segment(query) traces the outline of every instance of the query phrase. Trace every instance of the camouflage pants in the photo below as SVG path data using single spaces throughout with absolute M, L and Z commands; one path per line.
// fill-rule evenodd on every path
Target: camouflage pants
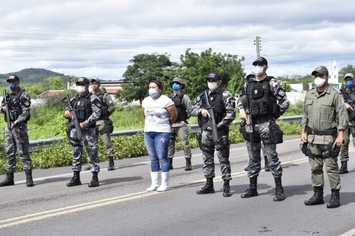
M 324 163 L 325 163 L 327 175 L 328 175 L 329 182 L 331 189 L 340 189 L 341 185 L 340 184 L 340 177 L 338 173 L 338 169 L 337 158 L 333 158 L 329 157 L 328 151 L 329 149 L 329 145 L 317 144 L 310 144 L 309 142 L 308 146 L 310 153 L 311 151 L 311 156 L 309 157 L 309 161 L 311 168 L 312 182 L 313 186 L 324 186 L 324 182 L 323 167 Z
M 189 128 L 187 124 L 182 125 L 184 126 L 178 127 L 174 127 L 172 128 L 172 132 L 170 137 L 170 141 L 168 154 L 168 158 L 173 158 L 175 153 L 175 148 L 176 138 L 178 135 L 179 140 L 182 144 L 185 158 L 191 158 L 191 149 L 189 145 Z
M 263 153 L 267 158 L 269 163 L 269 167 L 274 177 L 282 177 L 282 170 L 281 163 L 278 157 L 278 154 L 276 150 L 276 144 L 270 142 L 270 135 L 269 126 L 270 122 L 265 122 L 260 124 L 256 124 L 254 127 L 254 133 L 253 135 L 255 139 L 251 141 L 246 141 L 247 148 L 249 157 L 249 168 L 248 175 L 251 179 L 251 177 L 258 176 L 261 169 L 261 155 L 262 143 L 263 145 Z
M 346 128 L 344 136 L 344 142 L 341 148 L 341 156 L 340 160 L 343 161 L 348 161 L 349 159 L 349 152 L 350 136 L 352 136 L 353 145 L 355 146 L 355 137 L 354 139 L 355 133 L 355 124 L 350 124 L 349 127 Z
M 24 165 L 24 170 L 32 170 L 31 159 L 29 153 L 29 141 L 27 131 L 27 124 L 22 123 L 10 130 L 6 126 L 5 131 L 5 150 L 7 161 L 6 171 L 9 173 L 13 173 L 16 168 L 16 154 L 18 153 L 20 158 Z
M 113 130 L 112 121 L 110 120 L 104 121 L 106 120 L 98 120 L 96 124 L 98 131 L 102 138 L 103 144 L 104 142 L 106 158 L 113 158 L 113 148 L 111 138 L 111 134 Z
M 219 138 L 217 142 L 218 143 L 214 143 L 212 136 L 212 132 L 204 130 L 201 135 L 200 146 L 203 156 L 203 173 L 206 178 L 211 178 L 215 177 L 215 172 L 214 155 L 215 149 L 217 152 L 217 156 L 219 160 L 223 180 L 231 180 L 231 170 L 229 158 L 230 150 L 230 146 L 228 138 L 228 133 L 224 134 L 218 134 Z
M 82 129 L 82 137 L 83 135 L 82 141 L 78 140 L 76 135 L 76 131 L 73 127 L 69 132 L 69 142 L 72 147 L 73 158 L 72 169 L 74 171 L 81 171 L 81 161 L 83 154 L 83 148 L 85 144 L 85 147 L 88 155 L 89 161 L 89 163 L 91 167 L 91 172 L 99 172 L 100 168 L 99 167 L 99 162 L 97 142 L 97 132 L 96 128 L 92 128 Z

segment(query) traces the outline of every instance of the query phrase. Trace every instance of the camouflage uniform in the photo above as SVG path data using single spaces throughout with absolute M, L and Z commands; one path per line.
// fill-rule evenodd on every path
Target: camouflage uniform
M 73 177 L 67 185 L 69 187 L 81 184 L 80 180 L 81 162 L 84 144 L 85 145 L 89 160 L 93 177 L 88 187 L 97 187 L 99 184 L 97 175 L 100 169 L 97 143 L 98 137 L 96 126 L 96 121 L 100 118 L 102 109 L 102 104 L 99 98 L 95 95 L 88 93 L 88 87 L 89 81 L 85 78 L 79 78 L 76 85 L 85 85 L 86 87 L 85 92 L 78 94 L 70 100 L 70 108 L 69 106 L 65 109 L 69 111 L 73 108 L 79 123 L 83 123 L 84 127 L 81 130 L 82 138 L 78 138 L 78 132 L 75 126 L 74 120 L 70 117 L 68 124 L 67 132 L 69 143 L 72 147 L 73 159 L 72 169 L 74 173 Z
M 190 115 L 192 110 L 192 106 L 191 101 L 188 95 L 184 94 L 173 94 L 170 98 L 173 100 L 177 109 L 177 120 L 172 126 L 172 132 L 170 140 L 168 155 L 171 165 L 170 167 L 172 168 L 172 160 L 174 156 L 175 152 L 175 148 L 176 138 L 178 135 L 179 140 L 182 144 L 185 158 L 187 163 L 185 170 L 190 170 L 191 167 L 188 164 L 189 162 L 191 166 L 191 149 L 189 145 L 189 127 L 187 123 L 187 120 Z
M 348 127 L 345 129 L 344 138 L 344 142 L 341 148 L 341 156 L 340 160 L 342 165 L 339 171 L 340 174 L 343 174 L 348 173 L 347 164 L 347 163 L 349 159 L 349 152 L 350 134 L 353 138 L 353 146 L 355 146 L 355 111 L 348 111 L 349 121 Z M 343 97 L 345 103 L 352 107 L 354 110 L 355 108 L 355 90 L 354 85 L 349 88 L 344 85 L 341 89 L 341 93 Z M 351 80 L 351 85 L 353 80 L 353 75 L 350 73 L 344 76 L 346 77 L 344 78 L 346 82 L 350 80 Z
M 219 160 L 222 176 L 226 186 L 229 188 L 229 182 L 231 179 L 231 168 L 229 158 L 230 151 L 229 132 L 229 126 L 235 118 L 235 99 L 231 96 L 229 92 L 225 91 L 222 85 L 213 91 L 208 90 L 197 97 L 197 101 L 193 107 L 191 115 L 198 116 L 199 126 L 201 129 L 199 144 L 203 155 L 203 173 L 207 180 L 206 185 L 197 193 L 205 193 L 214 192 L 213 185 L 211 187 L 211 182 L 215 176 L 214 152 L 217 151 L 217 156 Z M 201 115 L 201 111 L 208 108 L 207 98 L 213 110 L 216 124 L 212 124 L 212 120 Z M 212 125 L 217 126 L 217 142 L 213 141 Z M 214 79 L 219 78 L 217 74 L 212 73 L 207 77 Z M 206 191 L 203 190 L 207 185 L 211 191 Z M 229 196 L 228 190 L 224 195 Z
M 13 178 L 13 174 L 16 169 L 16 154 L 18 153 L 20 158 L 23 163 L 23 168 L 26 174 L 26 183 L 28 187 L 33 186 L 32 173 L 32 169 L 31 160 L 29 152 L 29 141 L 27 127 L 27 123 L 30 118 L 30 112 L 31 100 L 29 95 L 23 89 L 19 88 L 14 92 L 9 93 L 3 98 L 1 106 L 4 113 L 5 104 L 7 103 L 10 120 L 10 128 L 5 127 L 5 152 L 7 160 L 6 170 L 7 174 L 7 178 L 0 185 L 0 186 L 13 185 L 14 183 Z M 5 121 L 7 121 L 6 114 L 5 116 Z M 17 79 L 19 81 L 18 77 L 12 77 Z M 8 82 L 12 79 L 9 78 Z
M 323 204 L 323 188 L 324 184 L 323 167 L 324 163 L 325 163 L 329 181 L 332 192 L 330 203 L 332 206 L 332 201 L 336 200 L 337 204 L 333 207 L 339 206 L 339 200 L 340 178 L 338 172 L 337 156 L 340 149 L 337 150 L 334 142 L 338 132 L 339 131 L 345 131 L 348 121 L 348 117 L 342 96 L 331 88 L 327 87 L 322 92 L 318 92 L 317 89 L 313 89 L 307 92 L 304 103 L 304 116 L 302 122 L 302 127 L 307 136 L 308 143 L 304 144 L 307 146 L 307 154 L 309 158 L 309 162 L 311 167 L 312 178 L 312 182 L 314 190 L 314 195 L 309 200 L 305 201 L 305 205 Z M 311 74 L 316 77 L 323 76 L 328 76 L 328 70 L 323 66 L 315 69 Z M 331 207 L 328 203 L 328 207 Z
M 111 119 L 109 117 L 114 111 L 115 110 L 114 105 L 112 99 L 105 89 L 101 88 L 95 95 L 99 98 L 102 104 L 102 112 L 101 116 L 97 122 L 96 121 L 96 126 L 104 144 L 106 157 L 109 161 L 109 165 L 108 170 L 113 170 L 114 168 L 114 156 L 112 143 L 111 139 L 111 135 L 113 131 L 113 123 Z

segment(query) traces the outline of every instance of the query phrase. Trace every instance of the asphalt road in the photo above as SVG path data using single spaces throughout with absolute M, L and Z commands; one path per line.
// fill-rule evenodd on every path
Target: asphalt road
M 16 185 L 0 189 L 0 236 L 25 235 L 106 235 L 264 235 L 338 235 L 349 232 L 345 235 L 355 235 L 355 213 L 355 161 L 350 161 L 350 173 L 342 176 L 341 207 L 336 209 L 327 209 L 325 205 L 306 207 L 302 202 L 312 194 L 310 182 L 310 169 L 306 158 L 299 152 L 298 139 L 290 139 L 277 147 L 284 166 L 284 182 L 287 199 L 282 202 L 272 202 L 273 185 L 272 173 L 261 172 L 259 179 L 259 197 L 241 200 L 240 195 L 247 187 L 248 179 L 243 169 L 247 163 L 247 154 L 244 145 L 233 145 L 231 149 L 231 159 L 233 176 L 232 185 L 233 197 L 223 198 L 221 193 L 222 183 L 219 177 L 215 179 L 217 193 L 201 196 L 194 193 L 202 186 L 201 155 L 198 149 L 193 151 L 193 159 L 194 171 L 184 172 L 184 160 L 179 152 L 174 162 L 175 169 L 171 173 L 171 190 L 165 193 L 145 192 L 150 183 L 147 157 L 137 158 L 117 161 L 118 169 L 111 172 L 106 172 L 107 163 L 103 163 L 100 175 L 101 187 L 93 189 L 87 187 L 91 174 L 87 172 L 82 173 L 82 186 L 68 188 L 64 186 L 71 176 L 70 167 L 34 171 L 36 186 L 32 188 L 25 187 L 23 173 L 16 174 Z M 326 200 L 329 200 L 329 185 L 325 188 Z M 354 149 L 351 149 L 351 156 L 354 156 Z M 219 165 L 215 171 L 219 175 Z

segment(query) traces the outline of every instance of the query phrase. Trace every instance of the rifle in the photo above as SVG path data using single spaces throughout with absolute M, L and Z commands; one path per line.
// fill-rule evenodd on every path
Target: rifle
M 77 117 L 75 109 L 70 102 L 70 98 L 68 94 L 66 97 L 66 98 L 68 105 L 69 111 L 71 115 L 71 118 L 74 124 L 74 126 L 76 130 L 78 139 L 81 140 L 82 140 L 82 134 L 80 124 Z
M 207 90 L 205 90 L 206 103 L 208 112 L 209 114 L 209 119 L 212 124 L 211 123 L 212 133 L 212 137 L 214 142 L 217 142 L 218 140 L 217 128 L 215 120 L 213 108 L 210 104 L 208 96 Z
M 5 111 L 4 111 L 6 119 L 7 127 L 10 131 L 11 127 L 11 123 L 9 110 L 8 105 L 8 101 L 6 100 L 8 95 L 7 90 L 6 92 L 6 88 L 3 93 L 3 100 Z
M 246 133 L 250 135 L 250 137 L 252 137 L 253 129 L 253 125 L 250 112 L 249 104 L 248 100 L 247 95 L 243 95 L 240 99 L 241 104 L 242 103 L 245 110 L 246 116 L 245 125 L 245 129 Z

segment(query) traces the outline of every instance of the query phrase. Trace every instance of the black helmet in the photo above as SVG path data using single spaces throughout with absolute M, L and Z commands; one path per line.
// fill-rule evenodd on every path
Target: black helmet
M 19 82 L 20 80 L 18 76 L 14 74 L 10 74 L 12 75 L 9 75 L 8 79 L 6 81 L 9 83 L 13 81 L 15 81 Z
M 89 84 L 89 80 L 85 77 L 81 77 L 77 79 L 76 84 L 77 85 L 81 85 L 88 86 Z
M 209 73 L 206 78 L 207 78 L 208 81 L 215 81 L 222 80 L 221 76 L 217 73 Z
M 96 78 L 94 78 L 90 80 L 90 84 L 95 84 L 100 85 L 101 84 L 100 79 Z

